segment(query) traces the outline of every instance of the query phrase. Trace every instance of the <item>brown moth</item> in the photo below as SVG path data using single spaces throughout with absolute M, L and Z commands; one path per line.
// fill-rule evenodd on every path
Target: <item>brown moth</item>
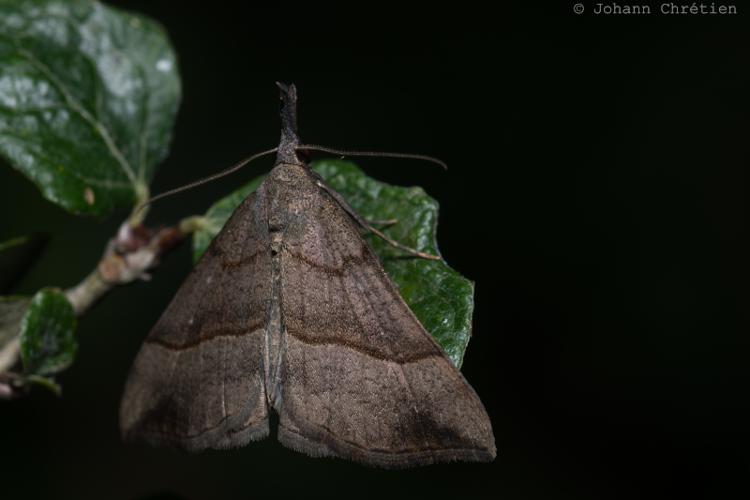
M 268 436 L 270 408 L 279 415 L 278 438 L 282 444 L 313 456 L 335 456 L 389 469 L 450 461 L 491 461 L 497 454 L 490 420 L 478 396 L 409 309 L 360 232 L 361 218 L 299 158 L 300 143 L 296 132 L 296 89 L 280 84 L 282 103 L 282 133 L 275 166 L 260 187 L 242 202 L 203 255 L 145 341 L 130 372 L 121 405 L 120 422 L 123 438 L 196 450 L 237 447 Z

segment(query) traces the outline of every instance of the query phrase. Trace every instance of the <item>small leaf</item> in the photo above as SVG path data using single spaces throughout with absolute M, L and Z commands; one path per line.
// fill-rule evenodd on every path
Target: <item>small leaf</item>
M 59 397 L 62 395 L 62 389 L 60 385 L 52 378 L 38 375 L 29 375 L 22 378 L 22 382 L 26 385 L 33 384 L 41 386 L 52 392 L 54 394 Z
M 379 238 L 369 235 L 367 239 L 380 259 L 386 271 L 398 286 L 402 296 L 422 324 L 433 336 L 456 366 L 460 367 L 470 337 L 473 309 L 473 283 L 448 266 L 446 262 L 414 258 L 390 246 Z M 314 162 L 311 167 L 320 174 L 329 186 L 343 196 L 355 211 L 366 220 L 397 220 L 398 222 L 384 230 L 392 239 L 423 252 L 438 254 L 436 236 L 438 212 L 438 203 L 418 187 L 407 188 L 388 185 L 370 178 L 351 162 L 336 160 Z M 205 227 L 194 234 L 193 245 L 194 261 L 199 258 L 234 210 L 262 181 L 261 176 L 216 203 L 207 210 Z
M 75 337 L 76 319 L 72 306 L 65 296 L 61 291 L 47 288 L 37 292 L 32 299 L 21 322 L 21 357 L 26 375 L 50 375 L 61 371 L 69 366 L 73 362 L 77 349 L 77 345 Z
M 101 215 L 120 207 L 126 207 L 147 196 L 149 182 L 157 165 L 166 155 L 180 96 L 180 84 L 175 55 L 163 29 L 151 19 L 110 8 L 92 0 L 17 0 L 0 2 L 0 154 L 35 183 L 46 198 L 75 213 Z
M 6 241 L 0 242 L 0 252 L 3 252 L 9 249 L 23 245 L 28 241 L 28 237 L 16 237 Z

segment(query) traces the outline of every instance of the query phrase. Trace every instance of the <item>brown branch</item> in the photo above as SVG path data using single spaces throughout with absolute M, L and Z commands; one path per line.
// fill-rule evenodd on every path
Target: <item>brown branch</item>
M 84 314 L 93 304 L 114 287 L 140 280 L 146 281 L 150 279 L 149 271 L 158 265 L 162 257 L 179 244 L 190 232 L 184 230 L 182 224 L 157 230 L 152 230 L 143 225 L 132 226 L 127 221 L 121 225 L 116 237 L 110 240 L 102 257 L 95 270 L 79 284 L 65 292 L 78 317 Z
M 141 224 L 132 225 L 130 221 L 123 222 L 116 236 L 109 241 L 102 257 L 93 271 L 77 285 L 65 291 L 66 296 L 73 306 L 76 316 L 80 317 L 102 297 L 115 287 L 140 280 L 146 281 L 150 279 L 149 271 L 158 266 L 162 258 L 177 246 L 188 236 L 202 225 L 202 217 L 197 216 L 185 219 L 175 226 L 153 230 Z M 0 348 L 0 399 L 8 399 L 19 395 L 19 375 L 10 371 L 20 361 L 20 341 L 17 336 Z

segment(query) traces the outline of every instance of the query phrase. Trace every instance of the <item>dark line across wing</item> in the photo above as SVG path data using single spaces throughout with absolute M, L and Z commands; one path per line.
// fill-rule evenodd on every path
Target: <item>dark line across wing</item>
M 324 264 L 310 259 L 302 254 L 290 251 L 288 247 L 284 246 L 285 254 L 312 267 L 331 275 L 340 277 L 344 275 L 345 270 L 367 261 L 368 255 L 364 247 L 363 248 L 360 256 L 343 256 L 341 265 L 336 267 Z
M 205 253 L 211 253 L 212 255 L 220 258 L 220 263 L 223 269 L 230 269 L 237 268 L 250 263 L 257 259 L 261 255 L 270 253 L 265 249 L 260 249 L 239 259 L 231 260 L 226 258 L 226 253 L 217 245 L 211 244 Z
M 171 342 L 160 338 L 146 338 L 145 343 L 158 345 L 167 349 L 175 351 L 185 350 L 197 347 L 205 342 L 222 337 L 238 337 L 246 335 L 251 335 L 262 330 L 266 322 L 264 317 L 254 322 L 243 328 L 218 328 L 199 337 L 191 339 L 189 341 L 182 343 Z

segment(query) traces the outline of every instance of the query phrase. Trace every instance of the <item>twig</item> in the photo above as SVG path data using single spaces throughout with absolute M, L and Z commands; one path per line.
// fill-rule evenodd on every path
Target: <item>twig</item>
M 109 241 L 102 257 L 93 271 L 77 285 L 65 291 L 65 295 L 71 303 L 76 315 L 80 317 L 102 297 L 116 286 L 124 285 L 139 280 L 148 281 L 150 277 L 149 271 L 158 266 L 162 258 L 193 232 L 202 227 L 203 217 L 196 216 L 185 219 L 175 226 L 154 230 L 140 224 L 133 225 L 132 220 L 125 221 L 120 227 L 116 236 Z M 7 399 L 18 396 L 19 392 L 14 383 L 19 376 L 10 370 L 18 364 L 20 356 L 20 340 L 17 336 L 0 348 L 0 399 Z
M 12 339 L 4 346 L 0 350 L 0 373 L 7 371 L 14 365 L 20 354 L 20 341 L 18 337 Z

